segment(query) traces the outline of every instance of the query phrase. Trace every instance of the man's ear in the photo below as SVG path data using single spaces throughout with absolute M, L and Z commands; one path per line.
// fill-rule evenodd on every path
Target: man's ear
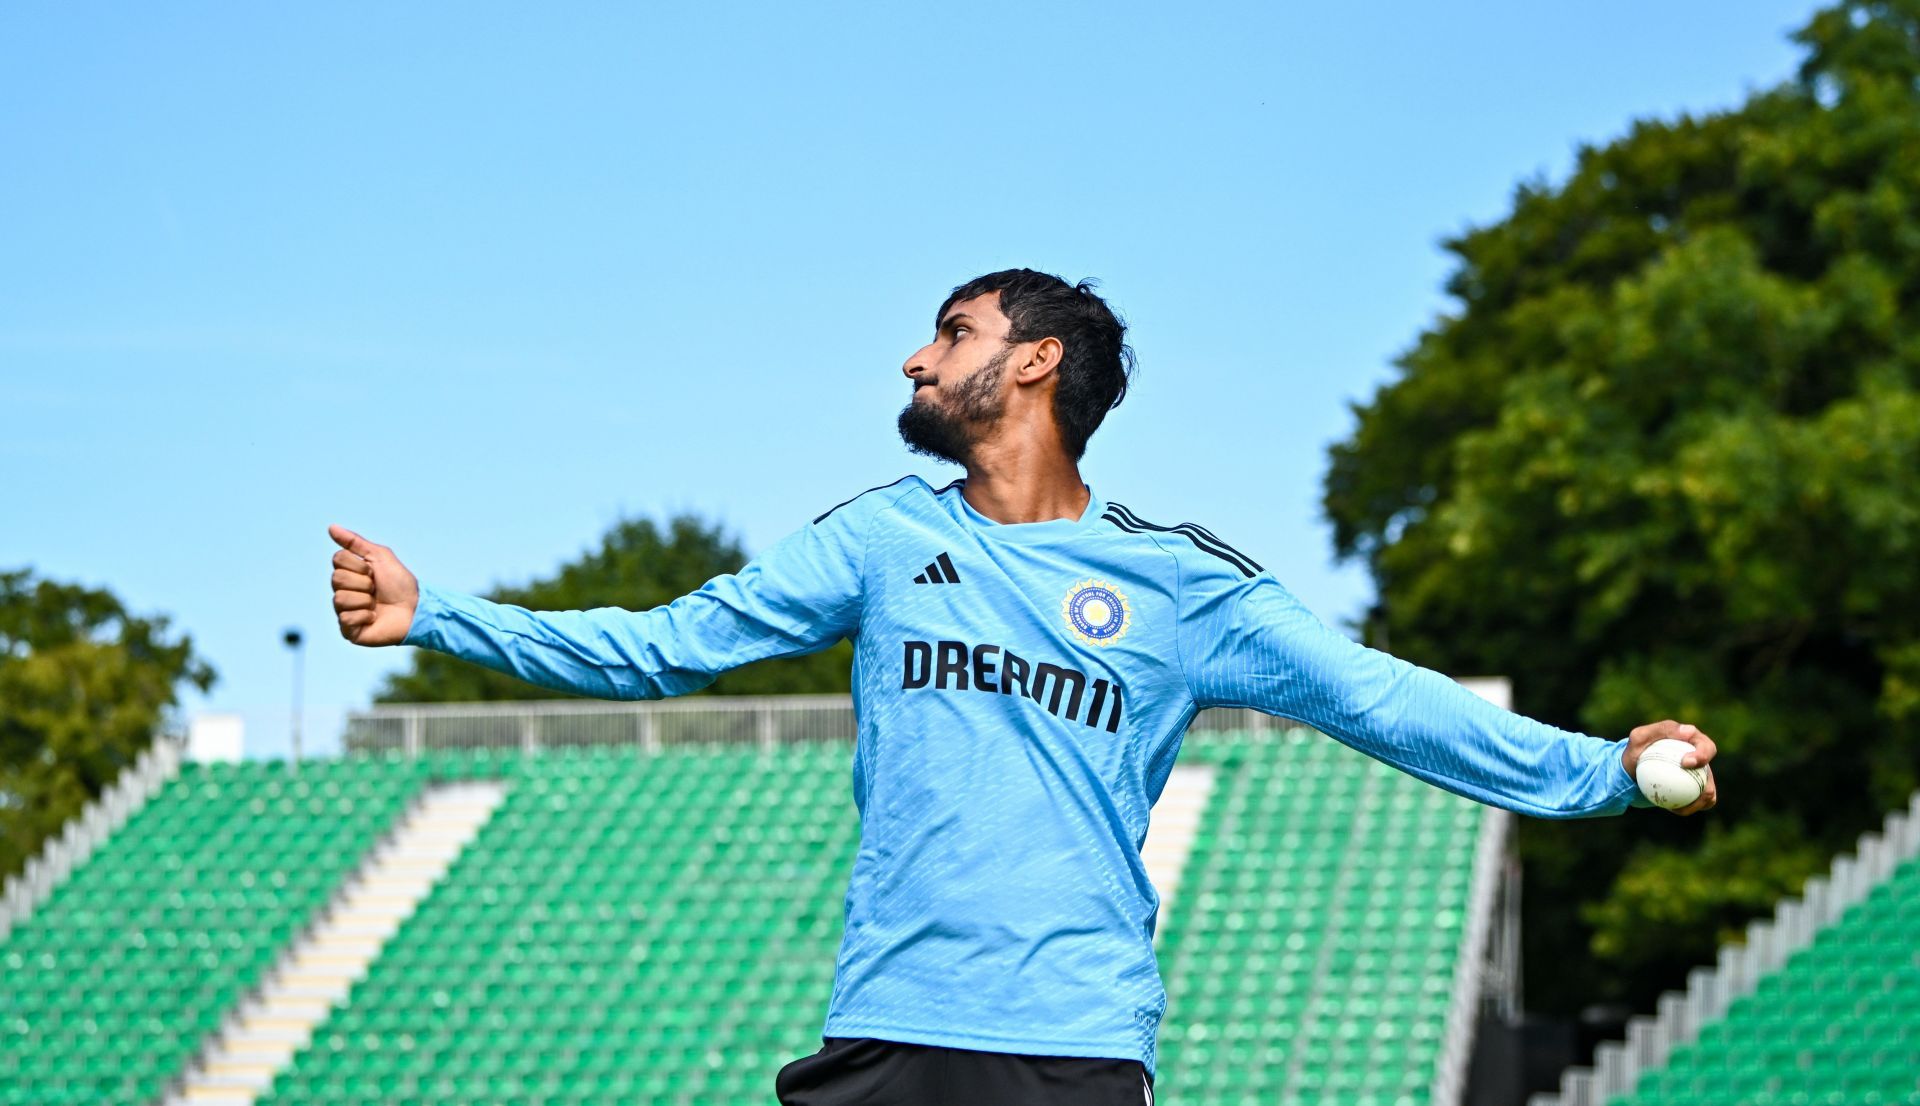
M 1057 369 L 1064 354 L 1063 344 L 1056 338 L 1051 336 L 1039 340 L 1016 373 L 1016 380 L 1024 384 L 1036 382 Z

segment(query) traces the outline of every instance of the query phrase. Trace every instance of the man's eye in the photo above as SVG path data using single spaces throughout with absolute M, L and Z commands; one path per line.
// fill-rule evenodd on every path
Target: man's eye
M 962 332 L 970 329 L 959 325 L 959 327 L 953 328 L 952 332 L 956 340 Z

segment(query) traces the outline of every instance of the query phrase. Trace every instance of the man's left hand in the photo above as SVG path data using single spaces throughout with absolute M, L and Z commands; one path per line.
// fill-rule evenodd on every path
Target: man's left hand
M 1682 768 L 1707 767 L 1716 752 L 1715 742 L 1695 726 L 1668 719 L 1636 728 L 1630 732 L 1628 744 L 1623 755 L 1623 762 L 1629 776 L 1634 776 L 1642 752 L 1655 741 L 1671 738 L 1688 742 L 1695 750 L 1682 758 Z M 1709 766 L 1704 793 L 1695 802 L 1674 812 L 1683 816 L 1713 808 L 1717 803 L 1717 786 Z

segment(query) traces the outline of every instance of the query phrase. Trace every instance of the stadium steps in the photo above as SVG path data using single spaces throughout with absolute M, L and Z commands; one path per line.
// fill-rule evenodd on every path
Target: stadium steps
M 296 943 L 277 969 L 208 1048 L 167 1106 L 249 1106 L 312 1035 L 313 1031 L 350 992 L 386 943 L 417 907 L 501 803 L 506 789 L 497 782 L 473 782 L 438 786 L 429 790 L 387 841 L 376 848 L 311 933 Z
M 1142 858 L 1160 901 L 1158 918 L 1168 917 L 1213 790 L 1216 770 L 1212 765 L 1176 765 L 1170 773 L 1159 799 L 1152 807 L 1149 830 L 1142 849 Z M 1156 924 L 1155 943 L 1165 931 L 1165 925 Z

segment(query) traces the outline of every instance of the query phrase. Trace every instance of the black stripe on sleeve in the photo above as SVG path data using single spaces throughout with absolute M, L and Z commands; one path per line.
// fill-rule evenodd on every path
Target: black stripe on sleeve
M 1248 578 L 1263 570 L 1260 565 L 1218 539 L 1197 524 L 1183 523 L 1173 527 L 1155 525 L 1140 519 L 1123 505 L 1110 500 L 1104 517 L 1123 529 L 1136 532 L 1151 531 L 1181 534 L 1194 543 L 1196 547 L 1227 562 Z
M 1199 544 L 1211 544 L 1215 551 L 1232 558 L 1251 568 L 1257 573 L 1262 568 L 1249 557 L 1229 545 L 1198 523 L 1184 522 L 1171 527 L 1162 527 L 1145 521 L 1122 504 L 1110 503 L 1110 507 L 1117 509 L 1120 514 L 1138 526 L 1162 531 L 1186 533 Z
M 835 511 L 872 491 L 894 486 L 911 477 L 910 475 L 901 477 L 890 483 L 879 485 L 866 489 L 852 497 L 838 504 L 812 519 L 813 523 L 817 524 L 823 521 Z

